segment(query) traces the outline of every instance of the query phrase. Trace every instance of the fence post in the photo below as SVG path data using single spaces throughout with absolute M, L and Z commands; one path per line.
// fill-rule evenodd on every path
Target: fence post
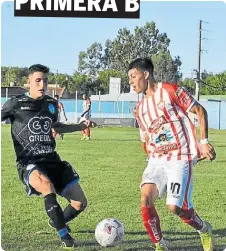
M 8 99 L 8 88 L 6 88 L 6 102 Z
M 221 130 L 221 103 L 223 102 L 219 102 L 219 130 Z
M 77 94 L 78 94 L 76 89 L 75 105 L 75 123 L 79 122 L 78 121 L 78 99 Z
M 99 91 L 98 104 L 98 113 L 99 119 L 101 117 L 100 112 L 101 114 L 101 105 L 100 101 L 101 103 L 100 96 L 100 91 Z

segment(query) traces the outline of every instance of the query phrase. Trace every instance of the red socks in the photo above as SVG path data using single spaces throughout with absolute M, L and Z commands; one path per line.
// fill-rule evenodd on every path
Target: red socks
M 143 207 L 141 208 L 142 214 L 143 223 L 153 243 L 158 243 L 162 238 L 162 234 L 160 226 L 160 222 L 159 217 L 155 208 L 156 207 Z
M 197 230 L 201 230 L 203 226 L 203 222 L 194 210 L 192 207 L 191 209 L 184 211 L 182 211 L 182 212 L 179 216 L 183 221 L 189 225 Z

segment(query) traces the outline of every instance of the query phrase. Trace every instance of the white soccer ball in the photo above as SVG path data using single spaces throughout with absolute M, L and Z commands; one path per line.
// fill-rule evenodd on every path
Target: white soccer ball
M 96 240 L 101 246 L 106 247 L 111 247 L 119 245 L 122 241 L 124 237 L 124 224 L 117 219 L 109 218 L 103 220 L 96 226 L 95 233 L 95 238 Z

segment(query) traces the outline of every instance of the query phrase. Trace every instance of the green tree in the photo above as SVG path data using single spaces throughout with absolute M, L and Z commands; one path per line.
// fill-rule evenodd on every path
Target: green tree
M 187 90 L 193 95 L 195 94 L 195 90 L 196 84 L 194 80 L 195 79 L 187 78 L 186 78 L 182 80 L 179 82 L 180 87 L 181 86 L 186 87 Z
M 127 76 L 127 68 L 129 63 L 134 59 L 140 57 L 152 57 L 155 64 L 156 62 L 155 69 L 156 77 L 158 81 L 163 80 L 159 78 L 164 77 L 164 80 L 172 82 L 179 81 L 181 74 L 179 73 L 179 69 L 181 62 L 179 56 L 173 59 L 168 48 L 171 40 L 168 38 L 166 33 L 160 33 L 154 22 L 147 22 L 144 26 L 135 28 L 133 32 L 132 32 L 126 28 L 120 29 L 115 39 L 112 40 L 108 39 L 105 43 L 105 47 L 98 43 L 93 44 L 84 52 L 80 52 L 79 59 L 79 72 L 86 74 L 88 74 L 93 77 L 97 77 L 100 72 L 104 70 L 111 69 L 120 72 L 122 79 L 122 88 L 125 92 L 129 90 Z
M 203 95 L 225 95 L 226 93 L 226 71 L 216 74 L 213 74 L 209 73 L 208 75 L 205 79 L 201 85 L 201 89 L 200 93 Z
M 94 42 L 84 53 L 84 51 L 80 52 L 79 57 L 78 70 L 80 73 L 87 74 L 93 77 L 93 78 L 97 77 L 97 74 L 103 65 L 103 55 L 102 57 L 103 51 L 102 53 L 103 49 L 102 44 Z
M 180 72 L 179 71 L 179 67 L 181 64 L 180 58 L 178 57 L 175 58 L 175 60 L 173 60 L 168 50 L 161 50 L 158 54 L 154 54 L 152 57 L 153 62 L 154 66 L 154 76 L 156 80 L 156 81 L 160 82 L 161 81 L 176 83 L 180 80 L 182 76 Z

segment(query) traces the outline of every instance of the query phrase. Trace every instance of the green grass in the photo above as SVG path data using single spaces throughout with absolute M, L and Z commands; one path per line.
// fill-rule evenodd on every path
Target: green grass
M 96 224 L 104 218 L 113 217 L 120 219 L 125 225 L 126 234 L 124 242 L 118 247 L 107 249 L 111 250 L 125 250 L 129 251 L 144 250 L 152 250 L 153 246 L 149 240 L 141 221 L 140 212 L 140 195 L 139 186 L 142 173 L 146 165 L 145 157 L 142 151 L 137 130 L 133 128 L 101 128 L 93 130 L 92 141 L 80 141 L 80 134 L 76 133 L 66 135 L 63 141 L 58 139 L 57 149 L 62 158 L 72 163 L 80 175 L 81 179 L 81 184 L 86 194 L 89 204 L 87 210 L 71 223 L 72 234 L 78 241 L 78 246 L 75 250 L 83 251 L 100 250 L 100 246 L 95 242 L 94 233 Z M 2 128 L 2 246 L 3 250 L 20 251 L 51 251 L 62 250 L 59 246 L 60 242 L 55 231 L 48 227 L 42 197 L 27 197 L 22 184 L 19 180 L 15 166 L 15 157 L 10 136 L 10 127 L 5 125 Z M 194 168 L 194 176 L 195 180 L 194 187 L 193 201 L 200 216 L 212 223 L 218 250 L 226 249 L 226 190 L 225 186 L 226 176 L 226 131 L 211 130 L 210 138 L 217 151 L 217 159 L 213 162 L 203 161 Z M 161 219 L 161 223 L 165 238 L 168 242 L 171 250 L 192 250 L 197 251 L 202 250 L 198 234 L 193 230 L 167 211 L 165 204 L 165 198 L 157 201 L 157 208 Z M 66 201 L 62 198 L 58 199 L 64 208 L 67 204 Z
M 226 95 L 202 95 L 201 94 L 200 99 L 221 99 L 226 100 Z

